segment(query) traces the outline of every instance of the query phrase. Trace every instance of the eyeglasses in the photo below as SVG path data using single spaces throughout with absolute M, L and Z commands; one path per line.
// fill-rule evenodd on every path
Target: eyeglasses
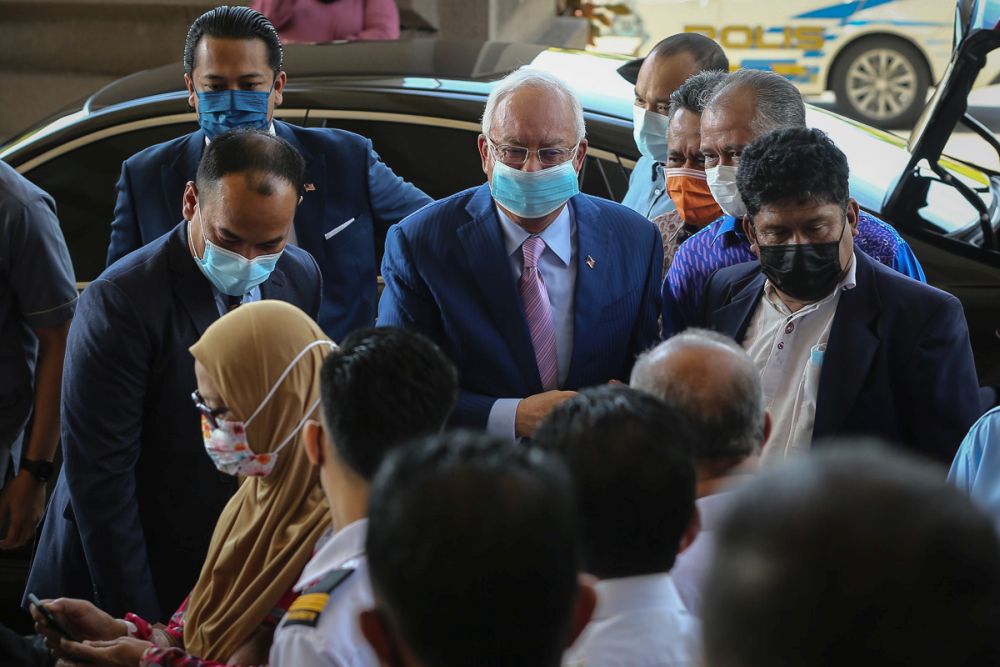
M 508 166 L 520 169 L 525 164 L 532 154 L 536 154 L 540 163 L 545 166 L 555 166 L 566 162 L 575 155 L 579 147 L 579 143 L 572 148 L 558 147 L 548 147 L 536 149 L 530 149 L 518 146 L 503 144 L 498 144 L 487 136 L 488 144 L 495 158 Z
M 191 398 L 194 403 L 195 407 L 201 414 L 205 416 L 212 429 L 218 428 L 218 416 L 228 412 L 228 408 L 224 407 L 216 408 L 212 408 L 208 406 L 198 390 L 196 390 L 191 394 Z

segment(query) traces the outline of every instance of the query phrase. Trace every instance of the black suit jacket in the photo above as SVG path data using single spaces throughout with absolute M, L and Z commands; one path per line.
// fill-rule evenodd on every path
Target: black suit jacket
M 980 414 L 978 384 L 965 316 L 959 301 L 952 295 L 896 273 L 856 251 L 856 288 L 842 292 L 834 318 L 820 375 L 813 435 L 814 442 L 828 436 L 876 436 L 936 459 L 949 464 L 962 439 Z M 757 261 L 720 269 L 707 282 L 701 324 L 725 333 L 741 343 L 762 295 L 765 280 Z
M 212 288 L 189 253 L 185 222 L 109 268 L 83 291 L 68 338 L 62 390 L 62 443 L 64 463 L 48 513 L 27 589 L 44 598 L 70 594 L 90 598 L 117 618 L 131 610 L 153 622 L 167 619 L 196 582 L 219 513 L 237 486 L 234 478 L 218 473 L 204 451 L 199 416 L 189 397 L 196 386 L 190 347 L 220 315 Z M 315 260 L 303 250 L 288 245 L 269 279 L 261 287 L 261 298 L 288 301 L 316 318 L 320 304 L 320 275 Z

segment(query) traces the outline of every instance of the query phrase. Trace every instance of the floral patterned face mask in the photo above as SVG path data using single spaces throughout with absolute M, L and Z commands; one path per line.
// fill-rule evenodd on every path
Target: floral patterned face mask
M 234 421 L 218 420 L 208 411 L 202 410 L 202 433 L 206 452 L 217 469 L 225 474 L 246 476 L 265 477 L 273 470 L 280 451 L 289 443 L 304 425 L 319 403 L 319 398 L 307 409 L 302 419 L 277 447 L 273 451 L 259 454 L 254 453 L 247 439 L 246 429 L 272 397 L 282 382 L 298 362 L 311 348 L 321 345 L 326 345 L 333 349 L 337 348 L 336 344 L 330 341 L 321 340 L 309 344 L 297 355 L 281 375 L 257 409 L 244 421 Z

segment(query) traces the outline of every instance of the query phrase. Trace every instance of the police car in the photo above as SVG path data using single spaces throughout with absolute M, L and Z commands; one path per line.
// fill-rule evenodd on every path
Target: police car
M 955 2 L 941 0 L 625 0 L 632 14 L 618 13 L 606 36 L 632 34 L 634 47 L 643 54 L 660 39 L 679 32 L 698 32 L 722 44 L 733 67 L 771 70 L 792 80 L 804 95 L 818 95 L 830 90 L 835 93 L 840 112 L 882 128 L 910 128 L 925 106 L 929 88 L 941 79 L 951 57 L 955 19 Z M 980 85 L 991 83 L 996 72 L 987 71 L 979 81 Z M 615 42 L 598 39 L 598 48 L 606 48 Z M 623 0 L 607 0 L 621 6 Z

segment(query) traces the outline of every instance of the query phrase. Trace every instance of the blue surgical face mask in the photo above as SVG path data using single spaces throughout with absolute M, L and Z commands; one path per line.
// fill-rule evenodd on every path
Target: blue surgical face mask
M 235 128 L 247 128 L 265 130 L 268 126 L 268 103 L 271 91 L 220 90 L 218 91 L 197 92 L 198 102 L 199 125 L 210 139 Z
M 501 205 L 512 213 L 522 218 L 532 219 L 545 217 L 567 202 L 570 198 L 579 193 L 579 183 L 573 160 L 571 159 L 556 166 L 531 172 L 515 169 L 495 159 L 490 185 L 493 198 Z
M 274 269 L 282 253 L 262 255 L 250 260 L 237 253 L 216 246 L 207 239 L 204 232 L 204 224 L 199 205 L 198 215 L 204 243 L 203 258 L 194 257 L 202 272 L 219 292 L 232 296 L 243 296 L 255 287 L 266 281 Z
M 665 164 L 668 156 L 668 139 L 667 139 L 669 123 L 667 116 L 649 111 L 639 106 L 633 106 L 633 136 L 636 144 L 641 154 L 646 157 Z

